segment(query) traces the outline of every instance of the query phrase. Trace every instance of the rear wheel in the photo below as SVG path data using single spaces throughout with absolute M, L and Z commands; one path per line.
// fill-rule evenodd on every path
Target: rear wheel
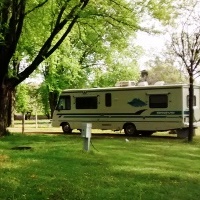
M 69 123 L 63 123 L 62 125 L 62 129 L 64 133 L 71 133 L 72 131 L 71 127 L 70 127 Z
M 138 135 L 137 132 L 136 128 L 134 124 L 130 123 L 131 124 L 125 124 L 124 129 L 125 134 L 128 136 L 137 136 Z

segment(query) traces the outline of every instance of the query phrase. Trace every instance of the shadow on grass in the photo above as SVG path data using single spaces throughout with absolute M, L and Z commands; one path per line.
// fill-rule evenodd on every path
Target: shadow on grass
M 77 199 L 118 199 L 122 200 L 143 199 L 166 200 L 171 199 L 192 200 L 200 199 L 199 188 L 200 179 L 199 174 L 199 160 L 200 151 L 198 146 L 189 146 L 179 141 L 176 137 L 170 136 L 129 137 L 130 142 L 125 142 L 126 136 L 122 134 L 100 134 L 96 133 L 91 136 L 100 152 L 92 151 L 87 153 L 82 151 L 82 140 L 79 133 L 75 133 L 67 135 L 59 134 L 50 135 L 37 133 L 24 135 L 20 134 L 15 134 L 1 139 L 1 154 L 8 155 L 6 159 L 2 159 L 0 175 L 1 179 L 0 188 L 0 199 L 14 199 L 18 200 L 29 199 L 48 199 L 52 200 Z M 32 147 L 32 151 L 8 151 L 11 147 L 22 146 Z

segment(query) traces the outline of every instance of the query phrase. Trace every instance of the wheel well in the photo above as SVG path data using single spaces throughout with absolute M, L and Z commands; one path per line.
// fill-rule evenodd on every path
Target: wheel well
M 66 124 L 70 124 L 67 122 L 63 122 L 59 125 L 62 126 Z

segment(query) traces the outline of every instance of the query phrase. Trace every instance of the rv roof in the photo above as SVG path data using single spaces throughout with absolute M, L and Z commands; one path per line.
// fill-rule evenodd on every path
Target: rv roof
M 164 88 L 162 89 L 167 88 L 176 88 L 185 87 L 189 87 L 189 85 L 187 84 L 168 84 L 166 85 L 155 85 L 141 86 L 137 86 L 121 87 L 112 87 L 96 88 L 91 88 L 75 89 L 67 89 L 63 90 L 64 94 L 66 92 L 74 92 L 91 91 L 107 91 L 124 90 L 141 89 L 155 89 Z M 200 86 L 198 85 L 194 85 L 195 88 L 200 88 Z

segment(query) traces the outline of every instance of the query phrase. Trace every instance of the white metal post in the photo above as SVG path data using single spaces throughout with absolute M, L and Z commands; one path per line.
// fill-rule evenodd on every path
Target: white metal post
M 91 132 L 92 124 L 90 123 L 83 123 L 82 126 L 82 130 L 81 135 L 83 138 L 83 150 L 88 151 L 89 151 L 90 147 Z

